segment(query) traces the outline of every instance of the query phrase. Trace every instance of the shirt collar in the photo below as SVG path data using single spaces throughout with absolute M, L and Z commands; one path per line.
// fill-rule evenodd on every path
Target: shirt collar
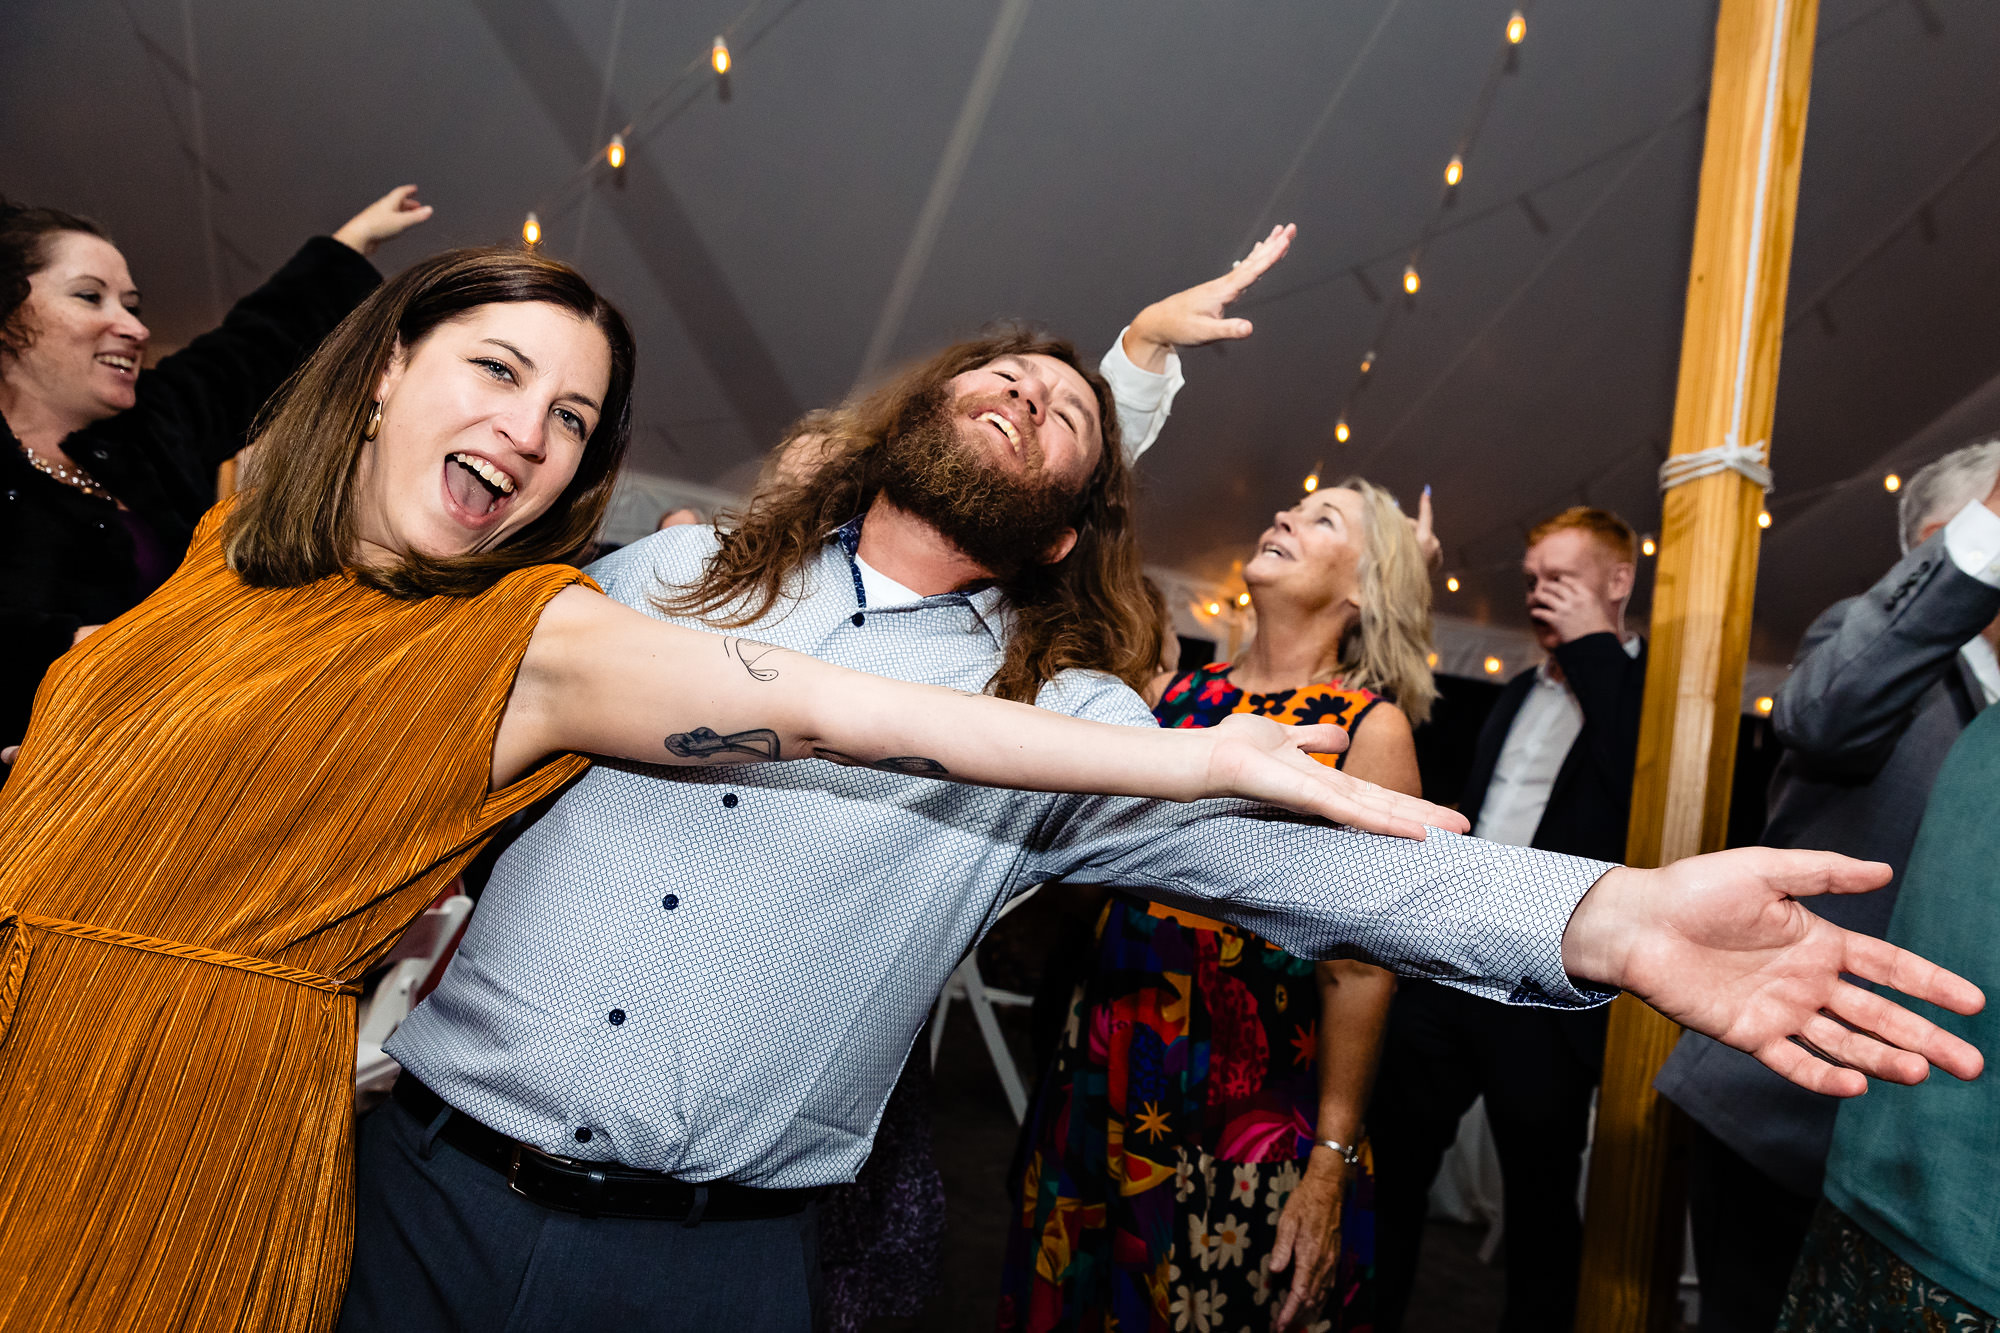
M 971 610 L 999 647 L 1004 650 L 1012 632 L 1013 616 L 1005 594 L 997 585 L 991 584 L 970 592 L 949 592 L 930 596 L 908 607 L 891 608 L 891 611 L 922 609 L 940 605 L 963 605 Z M 830 535 L 829 544 L 839 547 L 849 576 L 857 610 L 867 610 L 866 592 L 858 561 L 858 549 L 864 515 L 857 515 Z

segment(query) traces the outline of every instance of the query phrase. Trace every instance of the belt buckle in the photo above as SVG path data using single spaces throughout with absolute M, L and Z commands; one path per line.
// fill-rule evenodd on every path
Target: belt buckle
M 523 1154 L 530 1154 L 545 1161 L 568 1167 L 579 1166 L 577 1160 L 546 1152 L 531 1145 L 517 1140 L 513 1141 L 506 1174 L 506 1182 L 510 1191 L 532 1202 L 538 1202 L 518 1185 L 518 1180 Z

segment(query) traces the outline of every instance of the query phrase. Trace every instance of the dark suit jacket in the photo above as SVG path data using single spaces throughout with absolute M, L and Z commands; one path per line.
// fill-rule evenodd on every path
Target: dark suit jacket
M 1647 655 L 1643 643 L 1636 657 L 1628 655 L 1616 635 L 1608 632 L 1586 636 L 1556 648 L 1554 656 L 1583 711 L 1584 725 L 1560 769 L 1531 845 L 1537 848 L 1613 862 L 1624 860 Z M 1513 677 L 1495 704 L 1480 734 L 1461 810 L 1476 827 L 1502 747 L 1536 680 L 1532 668 Z
M 1644 643 L 1635 657 L 1627 654 L 1617 635 L 1605 631 L 1558 646 L 1553 654 L 1583 711 L 1584 723 L 1558 772 L 1531 844 L 1537 848 L 1613 862 L 1623 862 L 1642 705 L 1646 658 Z M 1536 678 L 1532 669 L 1513 677 L 1496 702 L 1479 736 L 1461 809 L 1476 827 L 1502 749 Z M 1515 1025 L 1555 1026 L 1575 1056 L 1593 1071 L 1600 1071 L 1609 1007 L 1577 1012 L 1522 1010 L 1509 1015 Z
M 1867 593 L 1832 606 L 1809 628 L 1791 675 L 1775 698 L 1774 729 L 1785 749 L 1772 783 L 1764 845 L 1835 851 L 1892 865 L 1896 878 L 1877 893 L 1804 899 L 1808 908 L 1846 928 L 1883 936 L 1929 794 L 1947 753 L 1984 701 L 1957 650 L 2000 614 L 2000 593 L 1954 566 L 1940 533 L 1905 557 Z M 1784 1081 L 1751 1057 L 1694 1034 L 1685 1034 L 1655 1082 L 1660 1092 L 1772 1179 L 1805 1198 L 1817 1196 L 1839 1102 Z

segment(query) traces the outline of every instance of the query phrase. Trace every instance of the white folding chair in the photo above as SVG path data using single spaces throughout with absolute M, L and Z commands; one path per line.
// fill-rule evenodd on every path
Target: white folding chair
M 385 960 L 388 970 L 359 1015 L 354 1093 L 359 1104 L 385 1096 L 401 1069 L 381 1048 L 413 1007 L 417 993 L 459 936 L 474 906 L 473 899 L 454 891 L 429 907 L 412 925 Z
M 997 1021 L 996 1006 L 1030 1007 L 1034 997 L 986 986 L 978 968 L 975 947 L 951 974 L 936 1003 L 931 1027 L 930 1058 L 934 1069 L 937 1063 L 950 1004 L 955 999 L 964 999 L 970 1008 L 1017 1124 L 1024 1121 L 1028 1100 L 1026 1088 Z M 1014 896 L 1000 911 L 1001 920 L 1039 891 L 1040 885 L 1035 885 Z

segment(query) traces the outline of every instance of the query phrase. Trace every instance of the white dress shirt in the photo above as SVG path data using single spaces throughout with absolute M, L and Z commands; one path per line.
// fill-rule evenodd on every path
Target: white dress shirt
M 1952 561 L 1960 570 L 1989 586 L 2000 587 L 2000 519 L 1978 499 L 1967 504 L 1945 527 L 1945 547 Z M 1980 686 L 1984 706 L 2000 700 L 2000 662 L 1991 643 L 1981 635 L 1969 640 L 1961 649 L 1961 657 Z
M 1582 707 L 1567 684 L 1553 676 L 1548 660 L 1537 667 L 1535 682 L 1512 723 L 1495 766 L 1474 836 L 1519 847 L 1529 847 L 1538 828 L 1560 769 L 1584 722 Z M 1628 656 L 1636 658 L 1642 641 L 1635 634 L 1622 643 Z
M 1144 370 L 1131 360 L 1123 349 L 1123 329 L 1101 361 L 1099 369 L 1111 390 L 1118 412 L 1127 464 L 1133 463 L 1156 441 L 1169 415 L 1175 397 L 1185 383 L 1179 353 L 1169 350 L 1164 371 L 1157 373 Z

